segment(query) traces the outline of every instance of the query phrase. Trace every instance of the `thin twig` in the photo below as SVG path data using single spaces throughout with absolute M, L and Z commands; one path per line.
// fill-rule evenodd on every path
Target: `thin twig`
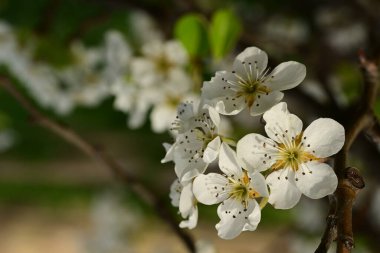
M 41 112 L 26 99 L 12 84 L 8 78 L 0 76 L 0 84 L 8 93 L 14 97 L 25 110 L 29 113 L 32 120 L 36 123 L 54 133 L 75 146 L 94 159 L 102 163 L 107 169 L 111 170 L 115 177 L 124 182 L 127 187 L 145 203 L 157 212 L 158 216 L 166 223 L 168 223 L 177 236 L 182 240 L 190 252 L 195 252 L 195 248 L 193 240 L 191 236 L 178 226 L 177 221 L 172 216 L 169 210 L 161 203 L 152 190 L 149 189 L 131 174 L 104 149 L 100 149 L 93 145 L 83 138 L 73 130 L 49 118 Z

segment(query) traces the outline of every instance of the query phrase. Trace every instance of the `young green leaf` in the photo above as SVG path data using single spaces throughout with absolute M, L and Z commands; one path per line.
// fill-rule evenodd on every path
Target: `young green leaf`
M 211 49 L 214 58 L 219 59 L 223 57 L 234 48 L 242 30 L 242 26 L 237 16 L 233 12 L 229 10 L 224 9 L 218 11 L 213 15 L 212 20 L 210 27 L 209 34 Z
M 203 55 L 207 53 L 208 47 L 208 40 L 206 26 L 206 22 L 201 16 L 194 14 L 189 14 L 180 18 L 177 22 L 175 26 L 174 33 L 176 38 L 181 41 L 184 46 L 188 52 L 190 56 L 194 57 Z

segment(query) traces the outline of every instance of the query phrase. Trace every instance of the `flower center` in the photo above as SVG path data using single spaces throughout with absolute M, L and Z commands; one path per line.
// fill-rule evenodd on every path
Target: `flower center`
M 271 91 L 266 86 L 262 85 L 261 81 L 259 80 L 253 80 L 247 79 L 249 80 L 240 81 L 241 85 L 241 90 L 237 92 L 237 97 L 244 96 L 246 104 L 250 107 L 255 103 L 256 97 L 260 98 L 259 94 L 267 94 Z
M 232 187 L 231 186 L 230 197 L 236 199 L 246 206 L 248 199 L 252 199 L 260 197 L 260 194 L 251 187 L 250 184 L 251 179 L 248 175 L 247 171 L 244 171 L 243 174 L 242 178 L 240 178 L 237 180 L 232 177 L 228 178 Z
M 155 60 L 156 67 L 158 71 L 164 74 L 167 74 L 172 66 L 173 64 L 164 56 L 159 56 L 161 57 L 157 57 Z
M 297 171 L 302 163 L 303 163 L 315 160 L 319 160 L 319 158 L 310 153 L 304 150 L 304 146 L 301 140 L 303 135 L 301 134 L 295 138 L 290 142 L 286 144 L 278 144 L 279 155 L 276 163 L 271 166 L 272 170 L 279 170 L 284 168 L 288 168 L 290 167 L 293 171 Z

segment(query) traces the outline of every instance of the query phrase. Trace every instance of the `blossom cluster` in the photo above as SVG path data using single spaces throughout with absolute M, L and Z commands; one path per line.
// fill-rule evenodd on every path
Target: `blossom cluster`
M 0 21 L 0 65 L 6 66 L 9 72 L 21 82 L 33 98 L 43 107 L 51 109 L 57 113 L 63 115 L 69 113 L 78 106 L 93 107 L 98 105 L 107 98 L 114 98 L 114 108 L 128 114 L 128 126 L 134 129 L 143 125 L 149 112 L 153 132 L 164 132 L 171 127 L 170 122 L 175 119 L 177 104 L 188 99 L 196 99 L 196 95 L 192 91 L 193 82 L 188 68 L 189 58 L 186 51 L 179 42 L 173 40 L 169 41 L 162 40 L 163 36 L 148 15 L 138 12 L 132 12 L 130 16 L 131 30 L 135 32 L 134 43 L 139 45 L 133 48 L 125 35 L 120 32 L 112 30 L 106 32 L 102 44 L 98 46 L 88 47 L 76 40 L 69 45 L 72 63 L 66 66 L 54 66 L 46 62 L 36 60 L 36 42 L 32 40 L 21 43 L 15 30 L 8 24 Z
M 306 75 L 306 68 L 303 64 L 293 61 L 283 62 L 271 71 L 268 67 L 268 58 L 265 52 L 255 47 L 249 47 L 237 56 L 233 64 L 233 71 L 217 71 L 211 80 L 203 83 L 200 103 L 185 102 L 178 105 L 177 118 L 173 123 L 172 130 L 176 141 L 172 144 L 163 144 L 168 152 L 161 162 L 173 161 L 177 179 L 172 183 L 170 196 L 173 205 L 177 207 L 184 220 L 179 226 L 192 229 L 196 226 L 198 218 L 198 203 L 209 205 L 219 204 L 217 211 L 220 221 L 216 226 L 219 236 L 224 239 L 233 239 L 245 230 L 254 231 L 261 220 L 261 210 L 269 202 L 275 209 L 288 209 L 294 207 L 303 195 L 313 199 L 318 199 L 334 192 L 337 186 L 337 177 L 331 167 L 326 163 L 326 158 L 335 154 L 342 148 L 345 138 L 344 127 L 334 120 L 327 118 L 317 119 L 304 129 L 301 119 L 288 111 L 286 102 L 281 102 L 284 95 L 282 91 L 294 88 L 302 82 Z M 233 140 L 220 133 L 221 115 L 231 116 L 246 112 L 248 117 L 262 115 L 265 122 L 265 130 L 267 137 L 257 133 L 249 133 L 239 140 Z M 218 163 L 219 172 L 205 173 L 211 163 Z

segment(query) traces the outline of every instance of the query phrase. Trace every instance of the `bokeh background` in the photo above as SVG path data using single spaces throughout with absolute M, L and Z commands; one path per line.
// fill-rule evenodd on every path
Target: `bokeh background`
M 189 66 L 186 70 L 193 83 L 197 94 L 202 80 L 209 80 L 215 70 L 227 69 L 236 55 L 248 46 L 256 46 L 268 52 L 271 68 L 286 60 L 296 60 L 307 65 L 307 78 L 299 87 L 286 93 L 285 98 L 291 111 L 308 123 L 318 117 L 331 117 L 343 123 L 348 122 L 353 114 L 362 89 L 362 78 L 357 59 L 358 50 L 362 49 L 377 62 L 380 56 L 380 5 L 376 0 L 324 1 L 267 1 L 255 0 L 217 1 L 185 0 L 181 1 L 123 0 L 0 0 L 0 75 L 10 77 L 19 91 L 50 117 L 69 125 L 92 143 L 104 147 L 155 192 L 164 205 L 170 206 L 169 187 L 175 176 L 172 164 L 160 164 L 165 153 L 162 142 L 171 142 L 172 138 L 168 132 L 154 132 L 149 114 L 154 106 L 147 109 L 144 121 L 138 126 L 131 126 L 132 108 L 127 113 L 115 109 L 115 95 L 107 92 L 94 98 L 83 90 L 95 88 L 91 77 L 74 84 L 55 84 L 54 92 L 49 89 L 50 72 L 44 73 L 46 67 L 62 70 L 78 64 L 73 57 L 73 45 L 80 43 L 82 48 L 104 48 L 106 34 L 110 31 L 118 31 L 129 45 L 134 55 L 142 55 L 141 45 L 154 38 L 165 40 L 180 39 L 190 56 Z M 32 122 L 23 108 L 7 92 L 0 91 L 0 253 L 21 253 L 48 252 L 53 253 L 186 252 L 186 248 L 167 226 L 123 184 L 102 166 L 71 145 Z M 324 228 L 328 205 L 327 199 L 311 200 L 305 198 L 292 210 L 276 211 L 269 207 L 264 209 L 262 220 L 257 231 L 244 233 L 232 241 L 219 240 L 214 226 L 217 222 L 216 207 L 200 207 L 199 226 L 189 232 L 196 238 L 199 252 L 314 252 Z M 363 134 L 354 144 L 349 163 L 361 169 L 367 185 L 359 194 L 354 211 L 355 252 L 379 252 L 380 224 L 380 157 L 378 144 Z M 238 138 L 249 132 L 263 132 L 259 120 L 253 120 L 244 116 L 233 119 L 230 123 L 231 134 Z M 221 26 L 227 28 L 219 37 L 211 32 L 218 14 L 225 13 Z M 41 66 L 36 75 L 23 69 L 25 58 L 31 66 Z M 200 22 L 200 27 L 179 23 L 190 16 Z M 375 114 L 380 117 L 380 98 L 375 107 Z M 79 94 L 97 99 L 72 99 Z M 180 219 L 175 208 L 171 208 L 173 216 Z M 195 49 L 190 46 L 198 43 Z

